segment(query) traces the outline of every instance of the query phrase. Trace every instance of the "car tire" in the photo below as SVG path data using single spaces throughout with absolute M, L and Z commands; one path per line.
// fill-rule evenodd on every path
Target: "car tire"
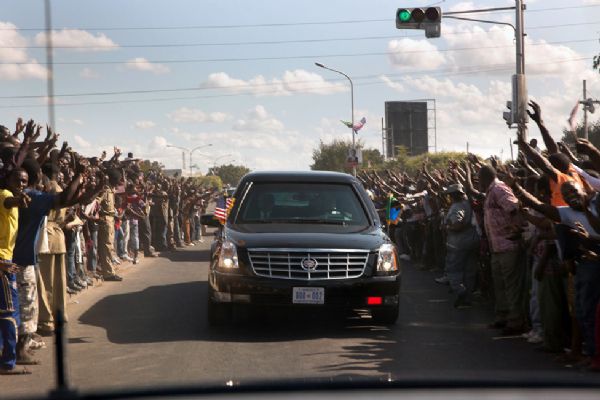
M 371 313 L 373 321 L 380 324 L 389 325 L 394 325 L 397 321 L 399 314 L 399 306 L 395 306 L 390 308 L 372 309 Z
M 211 326 L 216 326 L 225 325 L 231 322 L 232 318 L 232 313 L 231 304 L 226 304 L 218 303 L 214 302 L 210 297 L 207 303 L 207 314 L 208 324 Z

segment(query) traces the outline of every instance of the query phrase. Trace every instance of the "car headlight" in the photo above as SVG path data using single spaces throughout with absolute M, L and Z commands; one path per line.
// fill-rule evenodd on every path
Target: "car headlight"
M 220 250 L 219 267 L 223 269 L 232 269 L 239 268 L 237 250 L 235 244 L 228 240 L 225 240 L 222 245 Z
M 385 274 L 388 273 L 393 273 L 398 271 L 398 263 L 395 249 L 393 244 L 386 243 L 381 246 L 379 250 L 377 265 L 377 272 Z

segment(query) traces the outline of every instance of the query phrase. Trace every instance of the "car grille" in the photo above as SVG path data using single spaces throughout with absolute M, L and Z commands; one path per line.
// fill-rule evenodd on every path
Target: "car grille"
M 356 278 L 363 274 L 368 260 L 369 251 L 362 250 L 310 249 L 248 249 L 249 258 L 254 273 L 259 276 L 280 279 L 313 280 L 326 280 Z

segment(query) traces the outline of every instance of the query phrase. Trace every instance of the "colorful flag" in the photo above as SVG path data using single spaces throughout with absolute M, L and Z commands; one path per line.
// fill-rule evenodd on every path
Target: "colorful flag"
M 579 101 L 577 101 L 570 114 L 570 116 L 568 120 L 570 128 L 572 133 L 576 136 L 576 115 L 578 111 L 579 107 Z
M 396 221 L 400 213 L 401 209 L 392 207 L 393 202 L 397 201 L 397 199 L 391 194 L 389 194 L 388 199 L 386 206 L 386 214 L 387 224 L 388 226 L 393 223 L 396 223 Z
M 366 123 L 366 119 L 364 116 L 360 121 L 354 124 L 353 128 L 356 132 L 363 128 L 363 127 Z
M 217 199 L 214 213 L 214 217 L 219 220 L 224 225 L 227 217 L 227 206 L 224 197 L 221 197 Z
M 226 215 L 228 216 L 230 212 L 233 207 L 235 200 L 233 197 L 228 197 L 226 200 Z
M 366 118 L 364 117 L 358 122 L 354 123 L 354 126 L 351 121 L 346 121 L 340 120 L 341 122 L 349 128 L 354 128 L 352 129 L 356 132 L 362 128 L 366 123 Z

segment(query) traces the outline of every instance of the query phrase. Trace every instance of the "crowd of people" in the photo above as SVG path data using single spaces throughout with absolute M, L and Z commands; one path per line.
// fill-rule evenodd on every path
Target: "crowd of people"
M 19 119 L 13 132 L 0 125 L 0 333 L 0 375 L 32 373 L 27 368 L 16 365 L 38 365 L 33 352 L 43 344 L 42 338 L 53 334 L 59 313 L 67 320 L 67 297 L 101 281 L 120 281 L 119 264 L 126 263 L 137 264 L 141 257 L 156 257 L 158 253 L 201 242 L 205 231 L 199 219 L 217 190 L 203 188 L 190 178 L 168 177 L 159 169 L 142 169 L 142 162 L 130 153 L 122 160 L 120 148 L 114 148 L 114 153 L 109 160 L 105 152 L 99 157 L 86 157 L 72 150 L 65 141 L 59 149 L 56 145 L 60 136 L 49 127 L 45 128 L 46 138 L 40 138 L 44 128 L 31 120 L 26 123 Z
M 451 161 L 447 168 L 431 170 L 426 161 L 416 176 L 390 171 L 383 174 L 364 172 L 359 177 L 372 195 L 384 221 L 388 223 L 390 236 L 398 247 L 401 259 L 408 259 L 419 268 L 439 271 L 438 283 L 449 285 L 454 297 L 454 308 L 470 308 L 473 302 L 488 299 L 494 304 L 495 318 L 489 325 L 490 329 L 499 329 L 504 336 L 523 336 L 527 341 L 538 345 L 539 350 L 556 354 L 558 362 L 600 372 L 600 154 L 600 150 L 586 140 L 573 137 L 574 149 L 553 139 L 544 123 L 540 106 L 530 101 L 529 117 L 538 127 L 546 148 L 541 152 L 535 139 L 528 142 L 526 127 L 520 127 L 518 133 L 519 158 L 503 164 L 495 156 L 483 161 L 471 153 L 462 161 Z

